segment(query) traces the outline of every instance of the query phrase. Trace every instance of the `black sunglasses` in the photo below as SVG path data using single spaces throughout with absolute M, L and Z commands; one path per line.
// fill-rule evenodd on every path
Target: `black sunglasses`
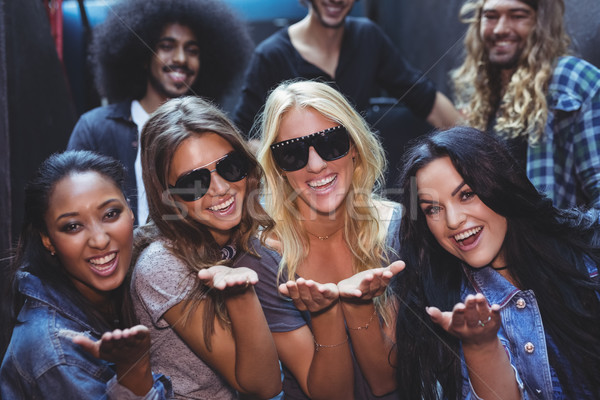
M 330 128 L 305 136 L 275 143 L 270 146 L 274 160 L 281 169 L 288 172 L 300 170 L 307 165 L 309 156 L 309 148 L 313 147 L 320 157 L 326 161 L 334 161 L 347 155 L 350 147 L 350 141 L 348 133 L 344 126 L 340 125 L 335 127 Z
M 202 167 L 191 171 L 179 177 L 173 186 L 169 185 L 170 193 L 178 196 L 185 201 L 195 201 L 203 197 L 209 189 L 211 180 L 211 173 L 216 171 L 222 178 L 230 182 L 236 182 L 246 177 L 248 173 L 248 161 L 246 157 L 234 151 L 217 160 L 215 168 L 212 170 Z

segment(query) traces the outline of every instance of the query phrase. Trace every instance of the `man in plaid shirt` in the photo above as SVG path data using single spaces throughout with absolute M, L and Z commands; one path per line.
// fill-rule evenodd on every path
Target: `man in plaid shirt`
M 458 105 L 469 124 L 505 138 L 515 157 L 523 166 L 533 184 L 551 198 L 555 206 L 562 208 L 577 206 L 600 207 L 600 70 L 584 60 L 567 55 L 570 40 L 564 28 L 564 0 L 467 0 L 461 10 L 461 17 L 469 26 L 465 40 L 467 54 L 463 64 L 452 73 Z

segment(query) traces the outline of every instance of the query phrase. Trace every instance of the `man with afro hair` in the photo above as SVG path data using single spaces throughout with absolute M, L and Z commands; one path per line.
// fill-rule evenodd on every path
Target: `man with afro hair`
M 202 96 L 218 104 L 227 95 L 244 68 L 253 46 L 246 25 L 222 0 L 121 0 L 109 8 L 106 20 L 94 28 L 89 54 L 89 61 L 98 93 L 108 101 L 109 105 L 96 108 L 81 116 L 70 137 L 68 148 L 90 150 L 113 157 L 121 161 L 127 169 L 125 190 L 139 225 L 145 223 L 148 215 L 146 198 L 142 180 L 139 143 L 141 130 L 149 115 L 168 99 L 186 95 Z

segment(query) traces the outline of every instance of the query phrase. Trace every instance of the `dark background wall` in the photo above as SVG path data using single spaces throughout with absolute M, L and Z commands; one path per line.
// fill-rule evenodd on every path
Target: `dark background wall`
M 22 220 L 23 190 L 24 183 L 34 172 L 42 160 L 52 153 L 64 149 L 75 120 L 74 108 L 67 87 L 67 83 L 50 32 L 48 18 L 41 0 L 0 0 L 0 157 L 0 228 L 0 251 L 7 248 L 11 242 L 15 240 Z
M 10 181 L 10 168 L 8 126 L 8 102 L 7 89 L 6 52 L 6 25 L 5 0 L 0 0 L 0 251 L 7 248 L 10 238 L 10 230 L 11 226 L 10 221 L 11 216 Z M 4 254 L 0 254 L 1 260 Z

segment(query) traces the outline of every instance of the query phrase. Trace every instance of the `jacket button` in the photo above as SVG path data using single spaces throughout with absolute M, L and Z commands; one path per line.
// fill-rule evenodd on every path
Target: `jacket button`
M 526 307 L 526 301 L 522 298 L 518 298 L 516 302 L 516 306 L 518 309 L 522 309 Z
M 534 352 L 535 348 L 535 347 L 532 342 L 527 342 L 524 346 L 525 351 L 530 354 Z

